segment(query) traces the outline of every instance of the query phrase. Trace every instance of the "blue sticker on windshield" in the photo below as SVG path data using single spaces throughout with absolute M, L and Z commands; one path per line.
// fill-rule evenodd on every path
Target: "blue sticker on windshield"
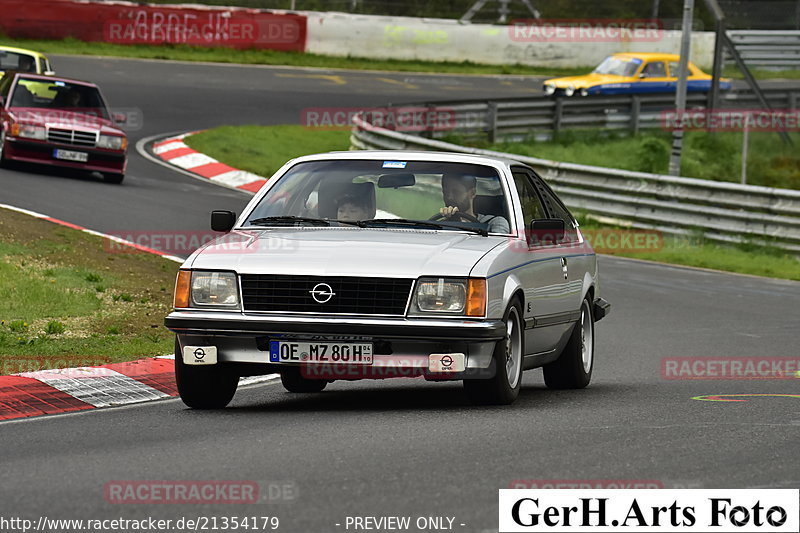
M 397 161 L 385 161 L 382 166 L 384 168 L 394 168 L 403 169 L 407 166 L 407 162 Z
M 631 58 L 631 62 L 636 64 L 640 64 L 644 61 L 643 60 L 636 58 Z
M 53 83 L 57 86 L 65 86 L 65 82 L 61 81 L 56 81 Z

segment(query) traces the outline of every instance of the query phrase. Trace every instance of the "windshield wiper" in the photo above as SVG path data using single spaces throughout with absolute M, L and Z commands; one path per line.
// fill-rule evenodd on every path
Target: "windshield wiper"
M 286 216 L 274 216 L 258 218 L 249 221 L 249 224 L 258 225 L 283 225 L 281 224 L 295 225 L 308 224 L 318 226 L 330 226 L 330 221 L 323 219 L 284 215 Z
M 421 227 L 433 229 L 450 229 L 467 231 L 485 236 L 488 236 L 488 232 L 486 229 L 473 227 L 465 227 L 453 224 L 442 223 L 435 221 L 430 221 L 414 220 L 398 218 L 399 219 L 377 219 L 360 221 L 363 227 L 368 227 L 373 224 L 384 225 L 396 225 L 412 227 Z

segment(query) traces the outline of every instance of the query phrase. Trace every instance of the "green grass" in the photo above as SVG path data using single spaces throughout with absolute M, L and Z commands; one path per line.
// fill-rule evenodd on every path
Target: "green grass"
M 236 168 L 249 171 L 268 178 L 291 158 L 314 153 L 339 150 L 348 150 L 350 131 L 318 129 L 294 125 L 264 126 L 246 125 L 248 126 L 221 126 L 184 139 L 189 146 L 216 159 Z
M 0 42 L 5 45 L 33 49 L 45 54 L 60 54 L 105 56 L 131 58 L 246 64 L 349 69 L 433 73 L 470 74 L 492 74 L 558 76 L 578 75 L 588 72 L 592 68 L 556 68 L 519 65 L 489 65 L 470 62 L 442 62 L 374 59 L 353 57 L 339 57 L 307 53 L 252 49 L 240 50 L 217 47 L 201 47 L 182 45 L 128 45 L 94 42 L 85 42 L 70 38 L 62 40 L 42 40 L 10 38 L 0 35 Z M 58 71 L 57 61 L 53 66 Z
M 760 80 L 779 79 L 800 79 L 800 69 L 772 70 L 752 69 L 751 73 L 755 78 Z M 740 70 L 734 65 L 728 65 L 723 69 L 722 76 L 741 80 L 745 77 Z M 705 71 L 711 75 L 711 70 L 710 68 Z
M 643 247 L 638 252 L 598 248 L 598 252 L 616 256 L 655 261 L 665 263 L 712 269 L 758 276 L 778 278 L 800 281 L 800 259 L 777 248 L 757 246 L 749 243 L 743 243 L 736 245 L 725 245 L 706 240 L 701 235 L 681 237 L 664 235 L 656 232 L 660 236 L 657 240 L 658 245 L 649 248 Z M 581 223 L 581 228 L 591 237 L 594 230 L 650 231 L 622 228 L 618 226 L 603 224 L 580 213 L 577 217 Z
M 155 255 L 140 253 L 119 253 L 117 248 L 108 246 L 103 239 L 4 209 L 0 209 L 0 298 L 4 304 L 0 307 L 0 374 L 49 368 L 89 365 L 130 360 L 173 352 L 173 337 L 163 326 L 163 318 L 171 310 L 171 291 L 178 265 Z
M 671 136 L 668 132 L 656 131 L 642 132 L 637 136 L 600 130 L 567 130 L 551 141 L 502 142 L 494 144 L 451 137 L 446 140 L 460 144 L 468 143 L 472 145 L 526 156 L 598 166 L 664 174 L 668 171 Z M 681 171 L 682 176 L 723 181 L 740 182 L 742 134 L 737 132 L 686 132 Z M 800 134 L 791 134 L 796 146 L 784 145 L 776 133 L 762 132 L 750 132 L 747 166 L 747 184 L 794 189 L 800 189 L 800 154 L 796 147 L 800 142 Z

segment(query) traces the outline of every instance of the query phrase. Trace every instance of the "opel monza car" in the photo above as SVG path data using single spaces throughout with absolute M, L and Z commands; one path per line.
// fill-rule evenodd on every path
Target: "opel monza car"
M 583 388 L 589 384 L 595 361 L 595 323 L 609 313 L 611 305 L 601 297 L 597 260 L 573 216 L 541 177 L 531 168 L 516 161 L 464 154 L 399 151 L 355 151 L 314 155 L 294 159 L 281 168 L 238 216 L 228 211 L 211 212 L 211 229 L 225 233 L 194 252 L 179 269 L 174 296 L 174 309 L 164 322 L 176 335 L 176 380 L 181 399 L 192 408 L 222 408 L 232 400 L 241 376 L 277 373 L 289 392 L 321 392 L 331 381 L 419 376 L 429 380 L 461 380 L 468 398 L 478 404 L 509 404 L 518 397 L 523 371 L 541 366 L 549 388 Z
M 651 53 L 618 53 L 607 57 L 590 74 L 549 79 L 543 82 L 543 90 L 546 96 L 565 96 L 570 97 L 577 94 L 582 96 L 601 95 L 632 94 L 672 93 L 676 91 L 679 72 L 678 68 L 680 56 L 673 54 Z M 711 87 L 712 77 L 705 73 L 690 61 L 688 65 L 687 92 L 709 92 Z M 729 90 L 731 86 L 730 79 L 720 78 L 720 90 Z
M 24 162 L 58 166 L 102 173 L 106 182 L 119 183 L 123 182 L 127 159 L 127 137 L 117 125 L 125 117 L 111 115 L 103 95 L 95 84 L 71 79 L 40 75 L 15 73 L 0 80 L 0 167 L 12 162 Z

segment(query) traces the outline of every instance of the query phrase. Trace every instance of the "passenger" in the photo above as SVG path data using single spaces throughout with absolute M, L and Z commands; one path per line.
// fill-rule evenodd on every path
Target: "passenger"
M 487 231 L 491 233 L 501 233 L 506 234 L 510 233 L 510 226 L 508 222 L 502 215 L 475 214 L 473 202 L 477 194 L 477 177 L 467 174 L 445 173 L 442 178 L 442 191 L 445 207 L 441 208 L 439 214 L 445 218 L 456 218 L 459 213 L 474 217 L 477 221 L 488 225 Z M 472 221 L 465 217 L 461 220 Z
M 336 202 L 337 208 L 337 219 L 345 221 L 358 221 L 371 218 L 368 200 L 362 196 L 351 193 L 346 193 L 339 197 Z

